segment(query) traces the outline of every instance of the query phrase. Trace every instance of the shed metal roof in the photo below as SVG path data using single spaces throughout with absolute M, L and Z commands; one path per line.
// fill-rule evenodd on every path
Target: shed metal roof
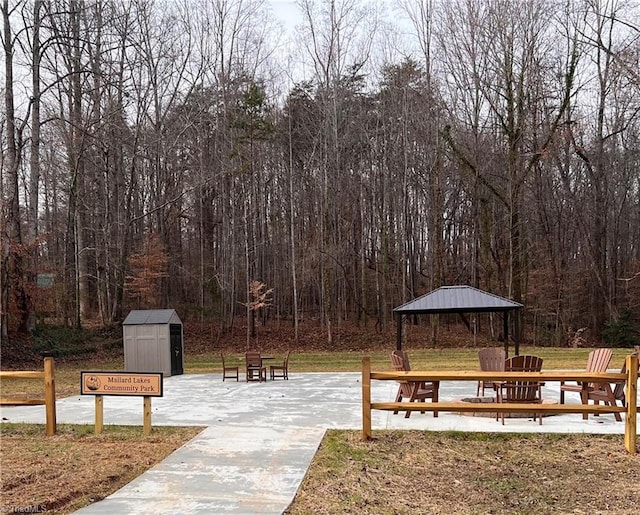
M 179 321 L 179 317 L 174 309 L 154 309 L 152 310 L 132 310 L 128 315 L 123 322 L 123 325 L 143 325 L 166 324 L 175 321 Z
M 478 312 L 503 312 L 522 308 L 523 304 L 465 285 L 456 285 L 454 286 L 443 286 L 394 309 L 394 313 L 405 314 L 424 314 Z

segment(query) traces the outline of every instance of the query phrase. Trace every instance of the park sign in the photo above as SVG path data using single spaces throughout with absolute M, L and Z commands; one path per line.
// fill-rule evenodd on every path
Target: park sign
M 147 397 L 163 397 L 163 372 L 120 372 L 98 371 L 81 371 L 81 395 L 88 395 L 142 396 Z
M 80 379 L 81 383 L 81 395 L 95 395 L 95 434 L 101 434 L 103 427 L 103 396 L 143 396 L 143 430 L 145 435 L 149 435 L 151 431 L 151 397 L 163 397 L 163 372 L 120 372 L 98 371 L 81 371 Z

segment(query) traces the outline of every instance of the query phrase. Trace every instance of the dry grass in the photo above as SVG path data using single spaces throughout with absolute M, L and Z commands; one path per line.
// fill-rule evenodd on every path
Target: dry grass
M 109 495 L 160 461 L 200 432 L 203 428 L 193 427 L 170 428 L 157 426 L 148 437 L 143 436 L 141 427 L 107 426 L 101 435 L 93 435 L 94 426 L 59 425 L 56 436 L 46 437 L 43 425 L 1 423 L 0 428 L 0 513 L 36 512 L 69 513 Z
M 534 434 L 528 435 L 472 433 L 445 433 L 410 431 L 377 432 L 373 441 L 362 442 L 360 432 L 331 430 L 327 433 L 294 501 L 287 511 L 288 515 L 313 514 L 413 514 L 418 513 L 441 514 L 636 514 L 640 512 L 640 456 L 627 454 L 619 436 L 565 435 Z

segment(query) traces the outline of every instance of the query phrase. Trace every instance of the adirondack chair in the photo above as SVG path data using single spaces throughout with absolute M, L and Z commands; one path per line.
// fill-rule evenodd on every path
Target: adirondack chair
M 237 382 L 239 379 L 239 366 L 230 366 L 225 363 L 224 353 L 220 353 L 221 360 L 222 364 L 223 374 L 223 382 L 227 378 L 235 378 Z
M 620 401 L 623 407 L 625 404 L 625 383 L 623 381 L 614 383 L 613 389 L 609 383 L 593 383 L 591 387 L 588 389 L 587 398 L 594 401 L 594 404 L 598 404 L 601 401 L 610 406 L 617 406 L 616 401 Z M 621 422 L 622 420 L 620 413 L 614 413 L 615 420 Z M 621 369 L 621 373 L 626 374 L 627 369 L 625 360 Z
M 399 387 L 396 397 L 395 402 L 401 402 L 404 398 L 411 402 L 425 402 L 426 399 L 430 399 L 434 402 L 438 402 L 438 398 L 439 382 L 398 381 Z M 396 350 L 391 353 L 391 359 L 392 365 L 395 371 L 410 371 L 410 365 L 408 355 L 403 351 Z M 405 418 L 409 418 L 412 411 L 406 411 Z M 438 417 L 438 413 L 434 411 L 434 417 Z M 398 410 L 393 413 L 397 414 Z M 425 413 L 423 410 L 421 413 Z
M 491 347 L 487 348 L 483 348 L 478 351 L 479 362 L 481 371 L 504 371 L 505 367 L 506 353 L 504 349 L 500 347 Z M 481 391 L 484 397 L 486 387 L 490 387 L 496 392 L 500 382 L 487 381 L 487 382 L 480 380 L 477 384 L 477 392 L 476 396 L 480 396 Z
M 505 381 L 500 383 L 497 392 L 497 403 L 521 403 L 542 404 L 542 396 L 541 391 L 543 383 L 536 381 L 516 380 L 518 381 Z M 527 355 L 521 355 L 510 358 L 505 361 L 505 371 L 522 372 L 529 372 L 540 371 L 543 363 L 543 359 L 535 356 Z M 504 412 L 501 416 L 502 423 L 504 426 Z M 542 416 L 539 416 L 539 424 L 542 425 Z M 534 421 L 537 416 L 534 410 Z
M 612 357 L 612 350 L 607 348 L 599 348 L 590 352 L 588 357 L 586 369 L 587 372 L 606 372 Z M 589 390 L 594 388 L 598 389 L 600 387 L 592 383 L 579 382 L 577 383 L 566 383 L 561 380 L 560 387 L 560 404 L 564 404 L 565 398 L 565 392 L 575 392 L 580 394 L 582 404 L 588 404 L 588 396 Z M 588 414 L 584 412 L 583 417 L 586 421 Z

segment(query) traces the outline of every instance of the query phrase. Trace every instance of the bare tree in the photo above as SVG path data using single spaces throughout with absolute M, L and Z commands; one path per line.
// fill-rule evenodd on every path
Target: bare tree
M 11 7 L 8 0 L 3 0 L 0 9 L 3 21 L 2 42 L 4 53 L 4 70 L 5 74 L 4 97 L 6 128 L 6 157 L 2 161 L 4 173 L 7 178 L 6 188 L 1 189 L 6 192 L 1 201 L 8 206 L 2 213 L 1 241 L 2 251 L 1 293 L 2 305 L 0 309 L 1 332 L 4 338 L 8 335 L 10 292 L 12 288 L 18 314 L 18 332 L 27 332 L 32 324 L 32 300 L 28 289 L 29 255 L 24 246 L 22 225 L 25 218 L 19 202 L 19 175 L 22 162 L 22 155 L 25 143 L 23 135 L 27 121 L 27 116 L 22 120 L 17 119 L 14 98 L 14 66 L 13 59 L 15 48 L 16 36 L 12 29 L 11 19 L 22 3 L 21 1 Z
M 477 58 L 485 67 L 479 75 L 471 58 L 463 62 L 466 66 L 457 72 L 469 75 L 469 82 L 478 84 L 487 110 L 482 122 L 492 134 L 495 156 L 490 170 L 482 171 L 468 144 L 449 127 L 444 134 L 454 155 L 472 175 L 473 179 L 482 183 L 505 211 L 507 267 L 502 278 L 506 283 L 508 295 L 518 302 L 522 302 L 527 282 L 527 240 L 523 222 L 523 206 L 526 181 L 555 138 L 576 88 L 575 79 L 579 53 L 573 50 L 566 60 L 554 53 L 556 31 L 548 23 L 551 4 L 543 2 L 514 2 L 507 0 L 485 5 L 471 1 L 452 4 L 450 20 L 462 16 L 471 16 L 475 25 L 481 28 L 478 47 L 472 40 L 464 48 L 477 48 L 482 52 Z M 556 72 L 565 79 L 560 84 L 548 80 L 548 71 L 558 65 L 550 60 L 552 55 L 561 66 Z M 522 325 L 514 332 L 521 338 Z
M 586 70 L 593 70 L 595 86 L 590 92 L 595 100 L 594 111 L 595 115 L 589 124 L 572 125 L 571 136 L 576 154 L 581 162 L 585 181 L 590 187 L 584 191 L 588 209 L 583 209 L 578 214 L 588 251 L 590 284 L 588 294 L 591 306 L 591 326 L 599 333 L 604 329 L 605 321 L 617 318 L 615 303 L 618 271 L 611 275 L 610 270 L 618 270 L 617 245 L 611 245 L 610 238 L 615 237 L 620 201 L 626 198 L 633 187 L 628 182 L 624 191 L 618 192 L 616 182 L 619 155 L 623 141 L 620 137 L 639 119 L 640 109 L 632 98 L 640 89 L 630 90 L 624 77 L 628 72 L 625 55 L 639 35 L 624 22 L 626 12 L 622 3 L 616 1 L 598 2 L 589 0 L 584 3 L 585 29 L 580 33 L 589 47 L 590 67 Z
M 219 330 L 218 337 L 246 316 L 248 338 L 256 333 L 256 323 L 292 314 L 297 337 L 303 315 L 318 321 L 331 345 L 339 344 L 345 320 L 385 331 L 396 305 L 444 283 L 468 283 L 526 302 L 528 320 L 535 318 L 536 338 L 561 342 L 569 327 L 602 330 L 624 310 L 635 310 L 640 256 L 638 149 L 640 143 L 638 6 L 624 1 L 405 0 L 395 3 L 407 23 L 390 35 L 391 16 L 380 34 L 380 3 L 357 0 L 297 1 L 301 18 L 295 55 L 284 56 L 302 80 L 283 91 L 277 75 L 281 55 L 273 49 L 267 5 L 263 0 L 118 1 L 114 0 L 0 0 L 4 57 L 3 109 L 0 114 L 2 225 L 2 336 L 18 325 L 27 328 L 34 303 L 60 321 L 81 326 L 93 317 L 109 324 L 137 303 L 172 304 Z M 162 272 L 153 278 L 153 288 L 131 282 L 141 268 L 133 249 L 141 249 L 153 233 L 160 240 Z M 269 309 L 250 311 L 252 280 L 275 286 Z M 34 279 L 40 271 L 56 274 L 55 290 L 35 291 Z M 383 57 L 375 53 L 378 35 L 385 39 Z
M 345 94 L 349 93 L 347 84 L 357 84 L 360 71 L 369 58 L 376 19 L 371 11 L 367 12 L 361 3 L 355 0 L 334 1 L 319 5 L 309 0 L 303 0 L 298 3 L 304 19 L 302 34 L 305 49 L 311 60 L 315 74 L 322 114 L 319 137 L 319 171 L 322 183 L 321 198 L 321 220 L 318 251 L 322 260 L 319 279 L 323 309 L 322 323 L 326 327 L 328 342 L 333 340 L 333 320 L 340 321 L 339 284 L 340 271 L 336 266 L 337 249 L 341 239 L 339 213 L 338 179 L 344 169 L 343 154 L 340 143 L 343 111 Z M 358 22 L 367 16 L 374 23 L 363 31 Z

